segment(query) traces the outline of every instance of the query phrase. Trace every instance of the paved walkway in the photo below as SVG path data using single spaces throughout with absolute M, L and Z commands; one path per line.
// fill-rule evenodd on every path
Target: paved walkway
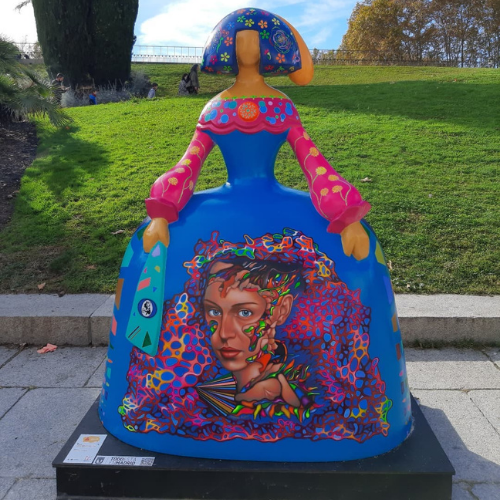
M 102 347 L 73 347 L 59 348 L 56 352 L 40 355 L 32 347 L 22 350 L 0 347 L 0 464 L 0 500 L 54 500 L 56 495 L 55 473 L 50 464 L 99 393 L 103 374 L 106 349 Z M 407 349 L 406 353 L 409 379 L 413 394 L 417 397 L 429 422 L 456 469 L 454 483 L 453 500 L 500 500 L 500 349 L 464 350 L 445 348 L 428 350 Z

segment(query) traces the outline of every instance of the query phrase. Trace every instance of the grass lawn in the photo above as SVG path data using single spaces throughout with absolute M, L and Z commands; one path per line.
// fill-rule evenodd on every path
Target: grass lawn
M 360 190 L 373 207 L 366 218 L 378 234 L 392 268 L 393 284 L 396 292 L 500 294 L 500 73 L 494 69 L 417 68 L 405 67 L 318 67 L 312 84 L 304 88 L 295 87 L 285 76 L 270 82 L 294 99 L 306 129 L 331 164 Z M 160 84 L 158 99 L 68 109 L 75 123 L 70 129 L 57 130 L 44 121 L 37 122 L 40 141 L 37 160 L 25 173 L 11 224 L 0 233 L 0 292 L 37 291 L 37 284 L 46 283 L 44 291 L 89 292 L 113 292 L 121 259 L 130 236 L 146 214 L 143 201 L 148 195 L 150 186 L 159 175 L 175 164 L 187 147 L 201 109 L 210 97 L 230 85 L 232 78 L 200 75 L 201 94 L 193 98 L 176 98 L 178 80 L 189 65 L 134 65 Z M 286 143 L 278 155 L 277 176 L 281 183 L 306 190 L 306 180 Z M 208 158 L 196 189 L 200 190 L 222 184 L 227 177 L 218 148 Z M 359 182 L 368 176 L 373 182 Z

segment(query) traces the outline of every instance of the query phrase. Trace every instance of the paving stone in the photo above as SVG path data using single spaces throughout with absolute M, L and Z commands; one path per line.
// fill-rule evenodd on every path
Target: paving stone
M 480 500 L 500 500 L 500 483 L 494 484 L 487 484 L 481 483 L 483 484 L 478 484 L 473 486 L 472 491 L 475 496 Z
M 6 412 L 19 400 L 26 391 L 25 389 L 13 388 L 2 388 L 0 391 L 0 420 Z
M 28 392 L 0 422 L 0 467 L 1 475 L 5 477 L 44 478 L 55 478 L 55 471 L 50 464 L 97 397 L 100 391 L 94 388 L 84 389 L 59 388 L 57 389 L 35 389 Z
M 465 349 L 443 348 L 445 349 L 405 349 L 409 384 L 411 389 L 473 389 L 500 388 L 500 372 L 483 352 L 477 350 Z
M 467 485 L 462 483 L 454 483 L 452 486 L 452 500 L 475 500 L 471 494 L 469 492 L 467 488 Z
M 2 346 L 0 346 L 0 367 L 3 365 L 18 352 L 18 348 L 9 348 Z
M 473 391 L 469 392 L 469 396 L 488 420 L 490 423 L 497 431 L 500 435 L 500 390 L 484 390 L 482 391 Z M 498 499 L 500 500 L 500 494 Z
M 3 343 L 13 343 L 17 344 L 25 342 L 30 344 L 41 345 L 48 342 L 60 345 L 89 345 L 91 341 L 90 330 L 90 316 L 108 299 L 109 295 L 91 294 L 66 295 L 61 298 L 56 295 L 20 295 L 2 295 L 0 302 L 0 337 Z
M 93 373 L 101 363 L 106 354 L 106 348 L 72 347 L 74 348 L 59 348 L 54 352 L 43 354 L 38 354 L 36 348 L 25 349 L 9 363 L 0 370 L 0 386 L 13 387 L 83 387 Z
M 99 367 L 97 369 L 92 376 L 85 386 L 86 387 L 98 387 L 98 388 L 102 387 L 103 383 L 104 375 L 106 367 L 107 356 L 106 356 Z
M 423 412 L 456 470 L 455 481 L 494 482 L 500 482 L 500 437 L 472 401 L 467 393 L 460 391 L 436 390 L 417 390 L 412 393 L 419 399 Z
M 500 370 L 500 348 L 496 347 L 498 348 L 490 348 L 485 350 L 486 353 L 495 364 Z
M 111 295 L 102 306 L 97 309 L 92 315 L 90 321 L 91 335 L 92 345 L 108 345 L 109 341 L 109 336 L 114 303 L 115 299 L 115 295 Z
M 4 500 L 54 500 L 57 494 L 56 481 L 55 479 L 21 479 L 14 485 L 6 496 Z
M 0 477 L 0 499 L 4 500 L 4 497 L 9 490 L 13 485 L 15 483 L 15 479 L 13 478 L 6 478 Z M 0 470 L 0 474 L 1 476 L 1 472 Z

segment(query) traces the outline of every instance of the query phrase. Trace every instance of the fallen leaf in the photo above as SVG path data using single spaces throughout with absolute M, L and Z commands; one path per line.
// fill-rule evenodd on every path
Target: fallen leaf
M 58 292 L 58 296 L 61 297 L 65 295 L 65 291 L 62 290 Z
M 118 230 L 115 232 L 110 233 L 113 235 L 121 234 L 125 232 L 124 230 Z
M 86 266 L 86 269 L 91 270 L 95 270 L 96 268 L 96 266 L 94 265 L 90 265 Z
M 432 198 L 434 196 L 432 194 L 428 194 L 428 198 Z
M 372 179 L 368 177 L 365 177 L 363 180 L 362 178 L 360 182 L 372 182 Z
M 46 284 L 47 283 L 42 283 L 38 285 L 37 284 L 37 288 L 40 290 L 43 290 L 45 288 Z
M 390 268 L 388 269 L 392 271 L 393 270 L 392 261 L 389 260 L 387 264 L 387 267 Z
M 56 350 L 57 348 L 57 346 L 49 343 L 47 345 L 37 351 L 37 353 L 42 354 L 44 354 L 48 352 L 52 352 Z

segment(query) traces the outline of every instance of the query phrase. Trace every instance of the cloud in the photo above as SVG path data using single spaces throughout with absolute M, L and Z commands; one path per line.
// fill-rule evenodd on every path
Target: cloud
M 240 8 L 248 7 L 249 2 L 245 1 L 237 4 L 232 0 L 214 0 L 210 2 L 203 0 L 175 0 L 165 7 L 163 12 L 145 21 L 141 24 L 138 36 L 138 44 L 152 45 L 157 44 L 167 44 L 189 46 L 204 46 L 208 36 L 217 23 L 226 15 Z M 263 1 L 254 0 L 251 6 L 275 12 L 280 8 L 303 4 L 303 0 L 285 0 Z M 299 18 L 293 19 L 288 20 L 293 24 Z
M 15 10 L 16 5 L 21 2 L 18 0 L 0 0 L 0 34 L 5 37 L 14 42 L 37 42 L 37 36 L 36 25 L 32 6 L 28 5 L 20 11 Z

